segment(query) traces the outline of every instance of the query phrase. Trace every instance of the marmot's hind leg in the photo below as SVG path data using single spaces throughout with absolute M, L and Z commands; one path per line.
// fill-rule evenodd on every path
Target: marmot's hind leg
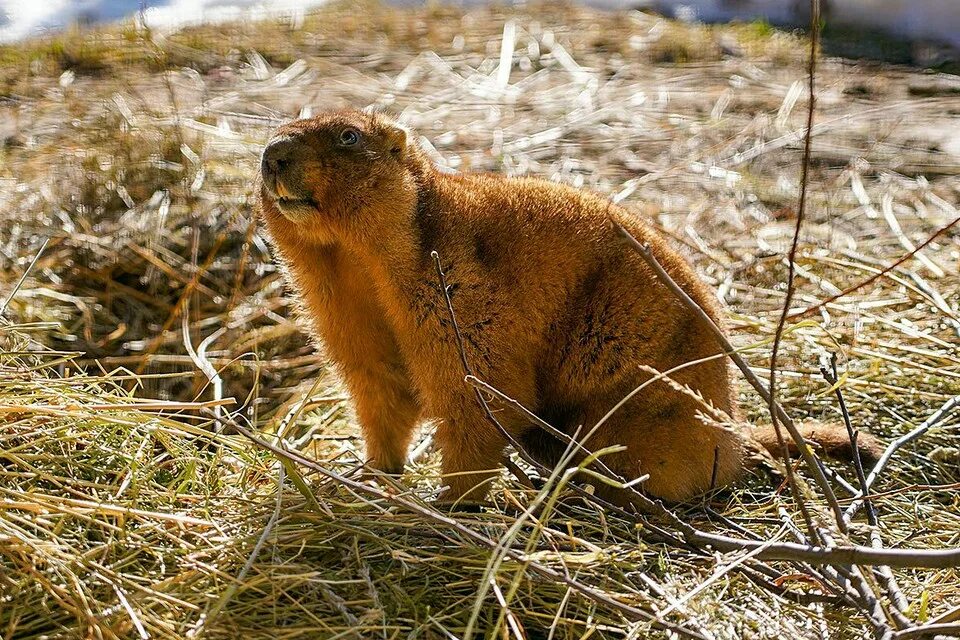
M 442 502 L 483 502 L 490 488 L 490 483 L 499 473 L 506 441 L 493 425 L 488 424 L 484 417 L 471 407 L 467 411 L 454 413 L 443 418 L 437 428 L 435 437 L 442 456 L 442 482 L 447 488 L 441 496 Z
M 592 452 L 617 444 L 625 446 L 626 450 L 604 456 L 606 465 L 629 481 L 644 475 L 650 476 L 638 486 L 646 494 L 671 502 L 680 502 L 691 499 L 712 489 L 730 484 L 737 480 L 742 470 L 743 444 L 739 434 L 720 425 L 706 422 L 692 407 L 681 405 L 655 415 L 641 416 L 615 416 L 587 443 Z M 597 494 L 618 504 L 629 503 L 628 493 L 597 483 Z

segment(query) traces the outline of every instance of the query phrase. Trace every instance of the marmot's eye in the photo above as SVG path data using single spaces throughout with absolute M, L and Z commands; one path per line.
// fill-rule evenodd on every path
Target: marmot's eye
M 352 146 L 357 144 L 360 140 L 360 135 L 358 131 L 349 128 L 342 131 L 340 135 L 340 143 L 344 146 Z

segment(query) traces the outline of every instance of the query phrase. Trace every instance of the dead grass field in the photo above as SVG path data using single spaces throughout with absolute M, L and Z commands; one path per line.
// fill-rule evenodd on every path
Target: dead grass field
M 617 196 L 673 239 L 729 308 L 733 339 L 755 371 L 764 374 L 781 305 L 798 188 L 806 98 L 806 39 L 758 24 L 707 27 L 678 24 L 642 13 L 600 13 L 561 4 L 520 10 L 332 5 L 302 21 L 197 27 L 162 36 L 119 25 L 0 49 L 0 638 L 660 638 L 665 623 L 706 638 L 858 638 L 878 635 L 861 599 L 837 596 L 821 571 L 804 563 L 766 560 L 664 541 L 662 521 L 618 516 L 577 500 L 561 487 L 538 496 L 505 475 L 491 509 L 443 520 L 352 490 L 217 428 L 213 405 L 233 420 L 348 475 L 363 452 L 342 391 L 298 323 L 264 240 L 252 217 L 249 196 L 260 149 L 276 124 L 326 108 L 374 106 L 400 116 L 424 137 L 437 162 L 452 169 L 539 175 Z M 819 70 L 808 211 L 797 266 L 796 310 L 806 309 L 875 274 L 960 215 L 960 76 L 825 56 Z M 960 392 L 960 234 L 955 226 L 891 272 L 788 326 L 781 349 L 780 398 L 791 416 L 841 420 L 836 398 L 818 370 L 830 353 L 838 356 L 842 392 L 855 426 L 889 440 L 909 432 Z M 942 549 L 960 547 L 960 415 L 950 415 L 897 453 L 875 485 L 878 528 L 858 517 L 844 543 L 871 546 L 871 530 L 890 548 Z M 774 474 L 763 474 L 673 512 L 702 530 L 764 541 L 797 542 L 802 526 L 795 503 Z M 884 598 L 878 615 L 896 632 L 898 614 L 920 624 L 960 622 L 960 568 L 894 569 L 907 608 L 902 614 Z M 432 512 L 438 464 L 425 439 L 396 493 Z M 743 403 L 753 421 L 767 420 L 765 404 L 743 383 Z M 822 499 L 809 498 L 817 521 L 831 522 Z M 863 568 L 867 586 L 883 595 L 883 578 Z M 569 581 L 546 579 L 537 567 L 559 572 Z M 850 483 L 857 484 L 850 467 L 833 466 Z M 853 496 L 836 485 L 844 507 Z

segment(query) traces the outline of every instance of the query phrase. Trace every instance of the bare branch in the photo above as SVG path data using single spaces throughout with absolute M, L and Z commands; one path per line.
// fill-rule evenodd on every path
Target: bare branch
M 918 427 L 890 443 L 867 477 L 866 482 L 867 489 L 871 488 L 885 467 L 896 452 L 905 445 L 924 435 L 927 431 L 947 417 L 953 410 L 960 406 L 960 394 L 947 400 L 943 405 Z M 847 509 L 844 516 L 849 522 L 863 505 L 863 492 L 858 497 Z
M 915 627 L 898 632 L 893 635 L 894 640 L 903 640 L 928 637 L 932 636 L 955 637 L 960 636 L 960 624 L 952 623 L 946 624 L 931 624 Z
M 788 320 L 797 320 L 810 314 L 872 283 L 900 266 L 960 222 L 960 215 L 952 221 L 940 228 L 914 250 L 907 253 L 891 264 L 861 282 L 851 286 L 823 301 L 813 306 L 789 315 Z
M 614 223 L 618 231 L 651 268 L 667 287 L 672 292 L 705 323 L 725 352 L 733 361 L 749 382 L 765 401 L 770 401 L 769 392 L 749 366 L 737 352 L 721 330 L 699 305 L 682 289 L 662 267 L 653 254 L 649 246 L 638 241 L 620 223 Z M 795 442 L 802 458 L 837 518 L 842 523 L 842 511 L 836 497 L 824 473 L 811 449 L 807 444 L 792 420 L 778 403 L 774 403 L 773 408 Z
M 795 293 L 796 256 L 799 244 L 800 234 L 806 210 L 807 195 L 813 124 L 815 111 L 815 86 L 817 51 L 819 36 L 819 0 L 810 0 L 811 18 L 811 30 L 808 69 L 808 89 L 809 93 L 806 126 L 800 183 L 800 189 L 795 226 L 788 256 L 788 268 L 787 287 L 782 309 L 776 326 L 770 359 L 768 380 L 769 396 L 767 400 L 772 424 L 780 449 L 781 457 L 784 463 L 788 484 L 795 501 L 803 517 L 810 536 L 815 539 L 819 535 L 797 484 L 790 461 L 789 452 L 781 431 L 778 418 L 778 413 L 775 409 L 777 388 L 776 383 L 778 355 L 789 309 Z M 840 516 L 836 523 L 844 531 L 845 523 Z

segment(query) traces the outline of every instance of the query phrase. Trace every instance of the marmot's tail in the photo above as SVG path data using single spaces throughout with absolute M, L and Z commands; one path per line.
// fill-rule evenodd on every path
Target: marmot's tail
M 853 460 L 853 452 L 847 430 L 843 425 L 810 421 L 796 424 L 800 433 L 809 444 L 827 456 L 848 460 Z M 864 467 L 868 470 L 881 456 L 885 448 L 882 442 L 869 433 L 860 431 L 857 437 L 859 453 Z M 775 457 L 780 457 L 781 452 L 775 430 L 772 425 L 755 426 L 750 432 L 752 438 Z M 798 450 L 786 428 L 781 425 L 780 428 L 791 456 L 798 456 Z

